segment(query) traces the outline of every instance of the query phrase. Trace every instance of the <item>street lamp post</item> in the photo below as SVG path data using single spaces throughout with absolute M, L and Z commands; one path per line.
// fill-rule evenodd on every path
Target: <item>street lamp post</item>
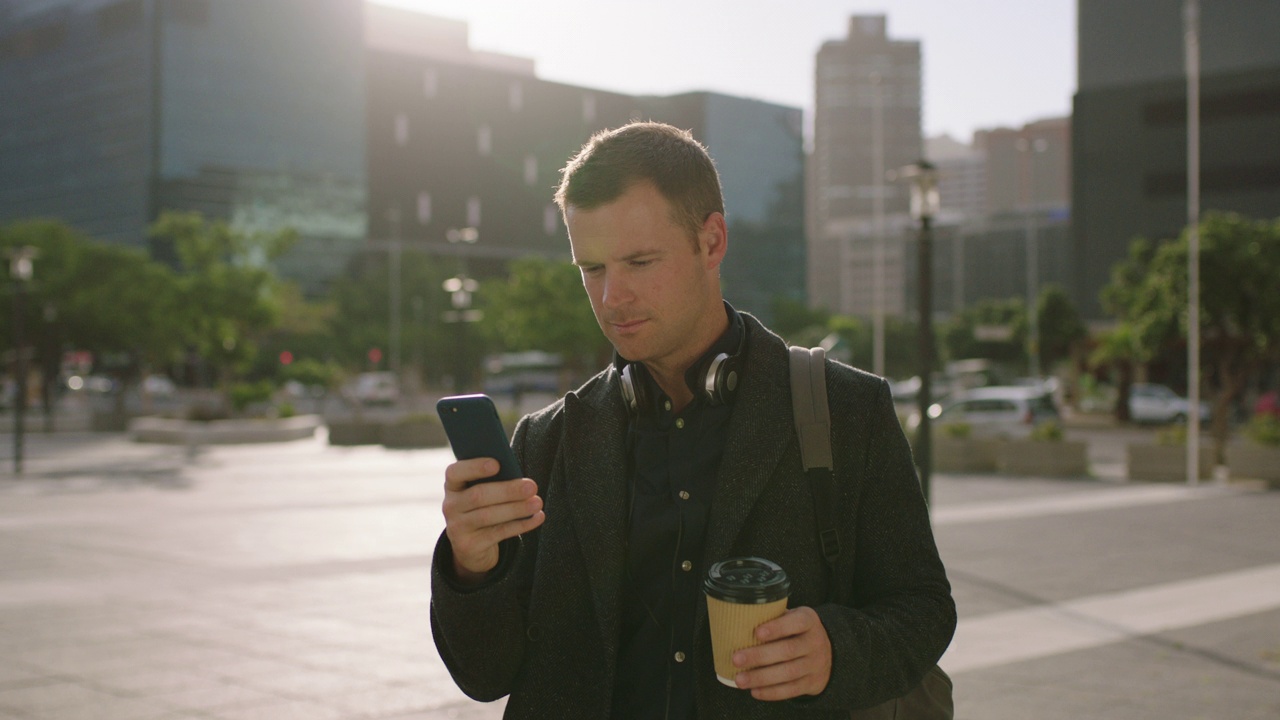
M 447 323 L 453 323 L 456 328 L 456 336 L 454 383 L 455 392 L 463 391 L 463 378 L 467 375 L 465 344 L 465 323 L 479 321 L 483 315 L 482 311 L 471 308 L 473 294 L 478 290 L 478 282 L 467 275 L 465 252 L 459 250 L 459 270 L 457 275 L 444 281 L 442 287 L 450 296 L 450 304 L 453 309 L 443 312 L 443 320 Z M 450 244 L 475 244 L 478 240 L 478 230 L 474 227 L 450 228 L 446 233 L 446 238 Z
M 388 254 L 389 288 L 389 325 L 388 348 L 388 368 L 395 376 L 396 382 L 400 382 L 401 328 L 401 269 L 402 251 L 400 235 L 400 216 L 398 208 L 393 207 L 388 210 L 387 215 L 391 235 Z
M 933 353 L 932 298 L 932 224 L 940 204 L 936 166 L 924 159 L 900 172 L 901 176 L 912 179 L 911 216 L 919 222 L 917 263 L 918 267 L 920 384 L 918 395 L 919 423 L 916 442 L 916 456 L 922 492 L 928 503 L 930 496 L 931 470 L 931 437 L 929 409 L 931 404 L 931 380 Z
M 1039 320 L 1037 307 L 1039 290 L 1038 286 L 1039 274 L 1035 175 L 1036 155 L 1045 152 L 1048 142 L 1042 138 L 1029 141 L 1024 138 L 1018 140 L 1017 146 L 1019 151 L 1028 152 L 1028 172 L 1026 214 L 1026 272 L 1027 294 L 1026 308 L 1028 323 L 1029 376 L 1038 380 L 1041 374 L 1040 358 Z
M 14 316 L 15 382 L 14 453 L 14 474 L 22 474 L 24 431 L 24 420 L 27 396 L 27 366 L 24 345 L 24 323 L 26 286 L 33 276 L 33 261 L 37 254 L 36 248 L 25 246 L 10 250 L 10 275 L 14 282 Z

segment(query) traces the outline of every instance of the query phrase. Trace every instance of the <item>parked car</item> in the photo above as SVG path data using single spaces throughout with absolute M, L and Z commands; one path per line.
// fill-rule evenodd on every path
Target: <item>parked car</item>
M 1165 385 L 1146 383 L 1136 383 L 1130 388 L 1129 407 L 1130 419 L 1136 423 L 1162 424 L 1186 422 L 1190 414 L 1190 402 Z M 1201 422 L 1210 421 L 1210 405 L 1203 401 L 1199 403 Z
M 1060 415 L 1050 393 L 1042 387 L 1004 386 L 991 386 L 964 391 L 946 402 L 930 406 L 929 414 L 935 426 L 964 423 L 969 426 L 972 437 L 1026 438 L 1036 426 L 1046 422 L 1059 420 Z M 908 421 L 908 430 L 913 431 L 919 426 L 919 415 L 915 412 Z
M 347 393 L 360 403 L 371 405 L 388 405 L 393 404 L 398 400 L 400 392 L 399 383 L 394 373 L 383 371 L 381 372 L 368 372 L 359 374 L 347 388 Z

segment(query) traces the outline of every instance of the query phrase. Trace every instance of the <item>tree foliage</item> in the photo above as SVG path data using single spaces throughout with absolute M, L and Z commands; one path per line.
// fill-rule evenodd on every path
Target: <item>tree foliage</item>
M 1204 379 L 1214 395 L 1214 438 L 1220 459 L 1227 439 L 1230 408 L 1263 364 L 1280 357 L 1280 295 L 1272 291 L 1280 273 L 1280 220 L 1258 221 L 1227 213 L 1207 213 L 1200 226 L 1200 326 Z M 1188 275 L 1189 235 L 1185 231 L 1178 239 L 1154 246 L 1144 242 L 1135 243 L 1128 259 L 1113 270 L 1113 282 L 1103 293 L 1104 302 L 1132 336 L 1136 359 L 1148 359 L 1186 344 L 1188 324 Z
M 1037 314 L 1040 343 L 1039 348 L 1041 367 L 1050 370 L 1063 361 L 1077 354 L 1088 337 L 1088 331 L 1075 306 L 1064 289 L 1060 286 L 1051 284 L 1042 289 L 1037 301 Z
M 152 261 L 140 250 L 95 242 L 57 221 L 39 220 L 11 224 L 0 230 L 0 246 L 6 250 L 27 245 L 37 250 L 32 279 L 27 290 L 24 318 L 29 343 L 39 348 L 40 362 L 48 374 L 56 374 L 63 349 L 88 350 L 96 355 L 121 358 L 119 368 L 127 381 L 141 369 L 163 365 L 180 357 L 183 349 L 180 309 L 184 306 L 176 276 L 166 267 Z M 4 307 L 0 309 L 0 322 L 6 327 L 5 338 L 11 343 L 13 290 L 4 294 Z
M 197 213 L 165 212 L 151 227 L 151 237 L 171 242 L 179 259 L 179 291 L 183 303 L 177 315 L 181 317 L 186 344 L 209 364 L 222 384 L 247 369 L 257 353 L 257 344 L 277 323 L 280 315 L 279 283 L 270 265 L 296 241 L 296 233 L 289 229 L 271 232 L 246 233 L 220 221 L 209 222 Z
M 536 257 L 529 257 L 513 262 L 506 282 L 490 282 L 485 288 L 485 318 L 482 324 L 484 331 L 506 351 L 543 350 L 561 355 L 571 373 L 580 376 L 606 362 L 611 348 L 595 320 L 588 297 L 583 287 L 580 271 L 573 264 Z

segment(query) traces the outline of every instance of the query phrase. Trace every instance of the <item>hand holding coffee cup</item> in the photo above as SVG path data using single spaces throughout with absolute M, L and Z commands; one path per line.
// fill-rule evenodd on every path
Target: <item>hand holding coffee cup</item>
M 715 564 L 709 569 L 703 588 L 707 598 L 715 672 L 719 681 L 727 686 L 736 688 L 735 675 L 743 669 L 734 666 L 732 659 L 736 651 L 759 644 L 754 635 L 757 626 L 785 614 L 791 584 L 782 567 L 764 558 L 745 557 L 728 559 Z

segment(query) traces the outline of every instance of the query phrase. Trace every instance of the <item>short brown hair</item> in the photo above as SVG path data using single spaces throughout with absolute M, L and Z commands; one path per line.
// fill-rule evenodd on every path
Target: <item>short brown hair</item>
M 718 173 L 706 148 L 687 131 L 658 122 L 634 122 L 619 128 L 597 132 L 564 168 L 555 199 L 563 215 L 570 206 L 590 210 L 614 201 L 638 182 L 649 181 L 672 206 L 672 221 L 687 228 L 694 238 L 712 212 L 724 213 L 724 205 Z

